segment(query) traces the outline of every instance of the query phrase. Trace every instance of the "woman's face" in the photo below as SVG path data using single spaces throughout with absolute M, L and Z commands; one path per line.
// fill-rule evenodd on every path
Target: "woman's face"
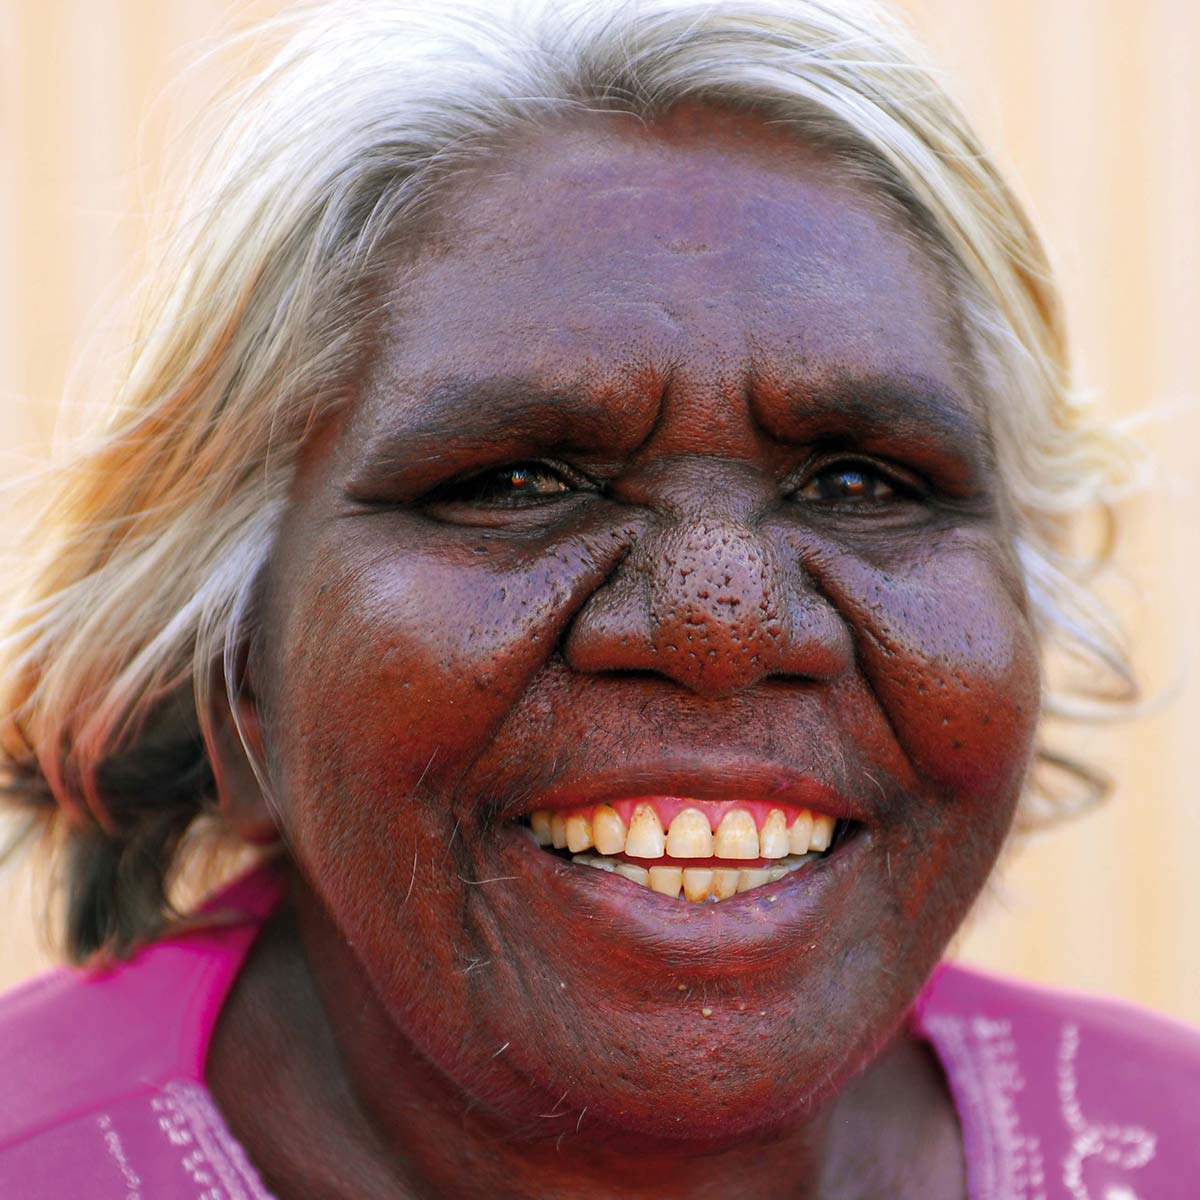
M 311 895 L 315 975 L 331 1006 L 381 1012 L 395 1045 L 414 1049 L 473 1103 L 530 1136 L 586 1135 L 718 1140 L 776 1126 L 841 1086 L 891 1032 L 985 881 L 1011 821 L 1039 708 L 1035 649 L 982 404 L 946 278 L 890 209 L 828 160 L 754 118 L 690 108 L 652 125 L 601 116 L 534 137 L 453 186 L 436 227 L 405 255 L 371 365 L 346 411 L 310 440 L 268 582 L 265 649 L 255 681 L 288 843 Z M 848 831 L 829 855 L 774 883 L 705 904 L 672 897 L 538 846 L 523 826 L 532 811 L 589 808 L 668 796 L 706 812 L 808 809 L 838 818 Z M 340 1036 L 384 1078 L 389 1051 L 345 1021 Z

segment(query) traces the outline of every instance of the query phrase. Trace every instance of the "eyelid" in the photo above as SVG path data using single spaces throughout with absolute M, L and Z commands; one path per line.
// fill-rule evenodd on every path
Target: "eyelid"
M 420 499 L 420 503 L 436 503 L 444 493 L 466 486 L 479 479 L 505 471 L 525 467 L 533 467 L 550 471 L 559 475 L 577 491 L 601 492 L 601 485 L 575 468 L 560 460 L 546 457 L 516 458 L 483 466 L 441 482 L 432 488 Z
M 864 468 L 879 475 L 900 493 L 908 497 L 926 497 L 934 491 L 934 487 L 922 473 L 881 458 L 860 452 L 839 450 L 821 452 L 811 457 L 803 466 L 784 481 L 783 490 L 785 495 L 794 495 L 818 476 L 836 468 L 851 470 Z

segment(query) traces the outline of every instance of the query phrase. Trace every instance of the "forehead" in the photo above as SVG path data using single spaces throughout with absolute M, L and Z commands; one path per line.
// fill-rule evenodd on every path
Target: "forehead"
M 593 114 L 557 128 L 524 135 L 454 180 L 440 199 L 435 226 L 408 250 L 362 400 L 372 417 L 386 421 L 416 413 L 433 395 L 467 393 L 490 380 L 534 380 L 542 392 L 591 390 L 636 408 L 629 396 L 668 377 L 719 390 L 752 391 L 764 426 L 785 438 L 789 404 L 807 386 L 853 394 L 860 379 L 912 381 L 954 401 L 968 420 L 984 426 L 950 282 L 916 235 L 881 196 L 832 159 L 756 116 L 691 107 L 649 125 L 618 114 Z

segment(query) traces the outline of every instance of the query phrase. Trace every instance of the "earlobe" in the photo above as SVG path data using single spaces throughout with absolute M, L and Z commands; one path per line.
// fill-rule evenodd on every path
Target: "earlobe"
M 238 663 L 241 677 L 231 689 L 220 666 L 215 668 L 204 738 L 214 777 L 218 811 L 225 825 L 243 841 L 253 845 L 267 845 L 280 840 L 280 831 L 254 764 L 265 762 L 264 742 L 256 697 L 245 683 L 245 658 Z M 232 690 L 236 693 L 232 700 L 228 693 Z

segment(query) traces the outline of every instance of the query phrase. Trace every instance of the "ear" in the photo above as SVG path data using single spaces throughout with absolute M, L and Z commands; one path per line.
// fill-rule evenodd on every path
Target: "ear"
M 236 678 L 227 681 L 222 663 L 214 664 L 211 682 L 209 709 L 204 738 L 214 777 L 219 812 L 225 824 L 243 841 L 255 845 L 267 845 L 279 840 L 281 834 L 263 788 L 255 772 L 250 755 L 260 764 L 265 762 L 265 749 L 258 704 L 248 679 L 246 650 L 241 648 L 235 662 Z

